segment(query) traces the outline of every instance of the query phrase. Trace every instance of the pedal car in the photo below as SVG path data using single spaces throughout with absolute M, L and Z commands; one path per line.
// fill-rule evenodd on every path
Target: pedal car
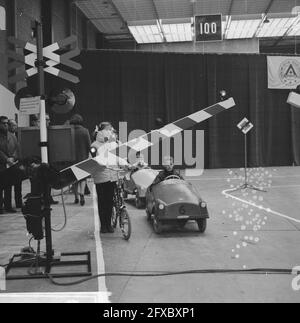
M 181 227 L 185 226 L 187 222 L 192 220 L 197 222 L 199 230 L 202 234 L 205 232 L 207 225 L 207 220 L 209 216 L 206 204 L 195 190 L 191 184 L 175 175 L 173 175 L 168 177 L 162 182 L 156 185 L 149 187 L 146 194 L 146 211 L 148 220 L 152 222 L 154 231 L 159 235 L 162 231 L 164 224 L 177 224 Z
M 139 170 L 128 173 L 123 180 L 124 196 L 125 199 L 128 198 L 128 195 L 135 195 L 135 203 L 136 207 L 140 209 L 145 207 L 146 194 L 148 187 L 152 184 L 158 173 L 159 172 L 149 168 L 144 168 Z

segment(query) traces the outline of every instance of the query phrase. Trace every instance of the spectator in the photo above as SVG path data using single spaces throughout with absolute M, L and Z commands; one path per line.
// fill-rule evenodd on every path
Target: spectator
M 22 198 L 22 181 L 20 180 L 16 182 L 14 186 L 15 200 L 15 204 L 17 209 L 21 209 L 23 207 Z M 8 126 L 8 130 L 11 134 L 17 138 L 18 125 L 15 120 L 11 119 L 10 118 Z
M 111 218 L 113 206 L 113 202 L 114 192 L 116 188 L 117 177 L 117 173 L 109 167 L 105 167 L 100 171 L 93 175 L 94 181 L 96 187 L 98 202 L 98 209 L 101 226 L 101 233 L 113 233 L 114 231 L 111 224 Z M 111 123 L 107 122 L 102 122 L 99 127 L 99 131 L 97 133 L 97 138 L 92 146 L 103 151 L 109 151 L 111 143 L 115 140 L 115 137 Z
M 75 114 L 70 120 L 70 125 L 74 126 L 75 132 L 75 146 L 76 164 L 88 158 L 91 145 L 91 142 L 89 132 L 86 128 L 83 127 L 83 118 L 79 114 Z M 80 204 L 81 206 L 85 205 L 84 192 L 86 182 L 85 180 L 77 183 L 73 186 L 74 190 L 75 198 L 75 204 L 79 203 L 78 193 L 80 197 Z
M 31 119 L 31 126 L 34 127 L 40 127 L 40 120 L 39 115 L 33 115 Z M 51 194 L 51 188 L 49 188 L 50 192 L 49 191 L 50 197 L 50 204 L 52 205 L 56 205 L 60 202 L 54 200 Z M 51 122 L 49 114 L 46 114 L 46 125 L 47 129 L 49 127 Z
M 9 122 L 7 117 L 1 115 L 0 120 L 0 171 L 4 171 L 8 168 L 12 166 L 17 162 L 18 158 L 19 146 L 18 148 L 17 138 L 8 131 L 8 126 Z M 16 210 L 12 209 L 11 198 L 11 191 L 12 187 L 11 184 L 6 183 L 1 181 L 0 186 L 0 213 L 3 214 L 3 205 L 6 212 L 9 213 L 16 213 Z
M 33 115 L 31 119 L 31 126 L 34 127 L 40 127 L 40 122 L 39 115 Z M 46 126 L 48 127 L 50 126 L 50 122 L 51 122 L 49 114 L 46 114 Z

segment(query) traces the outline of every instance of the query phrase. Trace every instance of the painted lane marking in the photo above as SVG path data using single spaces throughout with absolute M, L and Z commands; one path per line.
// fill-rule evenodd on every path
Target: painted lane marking
M 94 232 L 96 247 L 97 265 L 98 275 L 105 273 L 105 265 L 103 251 L 102 245 L 100 237 L 100 223 L 98 211 L 98 206 L 96 193 L 95 186 L 93 188 L 93 198 L 94 220 L 95 230 Z M 106 292 L 107 296 L 107 302 L 110 302 L 108 297 L 112 294 L 110 293 L 109 293 L 107 289 L 105 277 L 98 277 L 98 289 L 100 293 Z
M 280 217 L 283 218 L 293 221 L 297 223 L 300 223 L 300 220 L 293 218 L 278 212 L 274 211 L 269 208 L 266 208 L 262 206 L 246 200 L 244 200 L 235 196 L 231 194 L 228 193 L 231 192 L 235 191 L 235 189 L 227 189 L 222 192 L 223 195 L 229 198 L 231 198 L 240 202 L 243 203 L 247 204 L 251 206 L 275 215 Z
M 0 293 L 0 303 L 108 303 L 108 297 L 106 292 L 75 292 L 73 293 L 10 293 L 8 294 L 4 293 Z

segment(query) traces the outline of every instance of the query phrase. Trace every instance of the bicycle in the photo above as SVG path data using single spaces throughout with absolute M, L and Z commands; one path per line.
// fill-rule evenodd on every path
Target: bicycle
M 123 197 L 124 195 L 123 182 L 120 176 L 120 172 L 124 170 L 121 169 L 114 169 L 118 174 L 118 179 L 114 194 L 113 204 L 112 219 L 112 226 L 115 230 L 117 228 L 118 222 L 124 238 L 127 242 L 130 239 L 132 230 L 130 216 L 128 211 Z

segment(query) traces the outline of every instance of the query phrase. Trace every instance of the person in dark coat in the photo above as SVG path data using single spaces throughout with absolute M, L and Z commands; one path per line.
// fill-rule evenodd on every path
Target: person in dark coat
M 22 196 L 22 181 L 20 180 L 16 182 L 14 186 L 15 200 L 15 204 L 17 209 L 21 209 L 23 207 Z M 16 121 L 12 119 L 9 120 L 8 130 L 10 133 L 18 139 L 17 135 L 18 129 L 18 125 Z
M 0 120 L 0 172 L 5 171 L 10 168 L 16 163 L 18 159 L 19 149 L 17 138 L 8 131 L 8 126 L 9 122 L 7 117 L 1 115 Z M 4 206 L 6 213 L 16 213 L 16 210 L 12 209 L 11 196 L 12 184 L 13 178 L 9 184 L 4 181 L 4 175 L 0 179 L 0 214 L 4 213 L 3 206 Z M 11 176 L 14 177 L 14 172 L 11 172 Z
M 70 120 L 70 125 L 74 126 L 75 132 L 75 147 L 76 163 L 78 163 L 87 159 L 88 159 L 91 145 L 91 141 L 89 131 L 83 127 L 83 119 L 81 115 L 75 114 Z M 75 204 L 79 204 L 79 195 L 80 197 L 80 202 L 81 206 L 85 205 L 84 191 L 86 184 L 85 180 L 74 185 Z

